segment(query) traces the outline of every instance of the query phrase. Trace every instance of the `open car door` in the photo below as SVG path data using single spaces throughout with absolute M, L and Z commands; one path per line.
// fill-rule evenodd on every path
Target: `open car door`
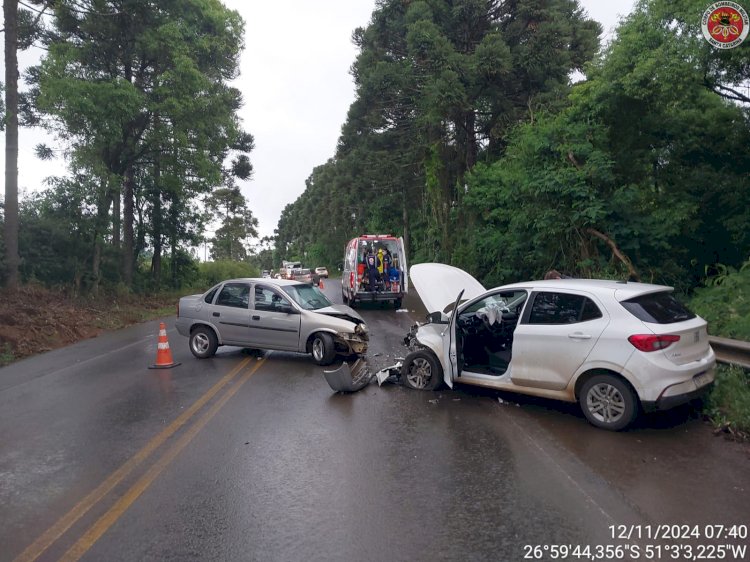
M 460 375 L 462 364 L 460 360 L 456 329 L 457 309 L 465 291 L 461 289 L 455 301 L 453 309 L 451 313 L 449 323 L 442 333 L 443 341 L 444 359 L 443 363 L 448 367 L 444 369 L 444 381 L 449 388 L 453 388 L 453 380 Z

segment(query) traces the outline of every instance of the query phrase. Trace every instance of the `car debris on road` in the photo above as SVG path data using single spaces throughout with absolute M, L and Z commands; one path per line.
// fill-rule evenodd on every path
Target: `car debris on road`
M 375 378 L 378 382 L 379 387 L 390 378 L 400 376 L 402 361 L 399 361 L 393 365 L 381 369 L 372 374 L 364 358 L 359 358 L 351 367 L 345 360 L 337 369 L 329 370 L 324 370 L 324 376 L 331 389 L 337 392 L 345 392 L 349 393 L 358 391 L 365 387 Z

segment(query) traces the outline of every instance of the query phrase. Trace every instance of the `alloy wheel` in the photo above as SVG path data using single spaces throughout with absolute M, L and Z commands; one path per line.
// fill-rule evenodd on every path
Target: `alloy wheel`
M 422 389 L 425 388 L 432 377 L 432 369 L 428 360 L 422 357 L 418 357 L 413 361 L 408 373 L 407 374 L 407 378 L 414 388 Z
M 592 416 L 600 422 L 608 424 L 614 423 L 620 420 L 624 414 L 626 409 L 625 399 L 616 387 L 607 383 L 600 383 L 591 387 L 586 398 L 587 407 Z
M 210 346 L 210 342 L 208 337 L 205 333 L 200 333 L 193 336 L 192 342 L 194 351 L 198 354 L 205 354 L 208 350 Z

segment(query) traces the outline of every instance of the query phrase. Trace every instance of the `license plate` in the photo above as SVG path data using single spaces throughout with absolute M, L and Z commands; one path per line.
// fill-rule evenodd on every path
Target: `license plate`
M 700 388 L 710 383 L 712 379 L 708 373 L 702 373 L 694 377 L 694 381 L 696 386 L 696 388 Z

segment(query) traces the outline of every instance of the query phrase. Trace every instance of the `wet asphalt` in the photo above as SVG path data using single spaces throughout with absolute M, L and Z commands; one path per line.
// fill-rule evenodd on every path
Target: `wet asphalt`
M 640 525 L 643 530 L 664 524 L 750 525 L 750 447 L 718 437 L 689 407 L 643 418 L 629 432 L 611 433 L 590 427 L 575 406 L 458 385 L 454 391 L 417 392 L 392 383 L 370 385 L 355 395 L 334 394 L 308 356 L 288 353 L 255 353 L 223 347 L 214 359 L 198 361 L 167 319 L 170 348 L 179 367 L 153 371 L 158 323 L 150 322 L 23 361 L 0 371 L 0 560 L 412 560 L 523 560 L 534 545 L 648 545 L 656 540 L 613 539 L 610 525 Z M 400 313 L 380 303 L 357 307 L 371 328 L 370 363 L 373 368 L 387 366 L 406 354 L 401 340 L 411 324 L 425 313 L 411 294 Z M 340 282 L 327 279 L 324 292 L 341 303 Z M 697 543 L 720 543 L 703 537 Z M 541 549 L 541 560 L 552 559 Z

